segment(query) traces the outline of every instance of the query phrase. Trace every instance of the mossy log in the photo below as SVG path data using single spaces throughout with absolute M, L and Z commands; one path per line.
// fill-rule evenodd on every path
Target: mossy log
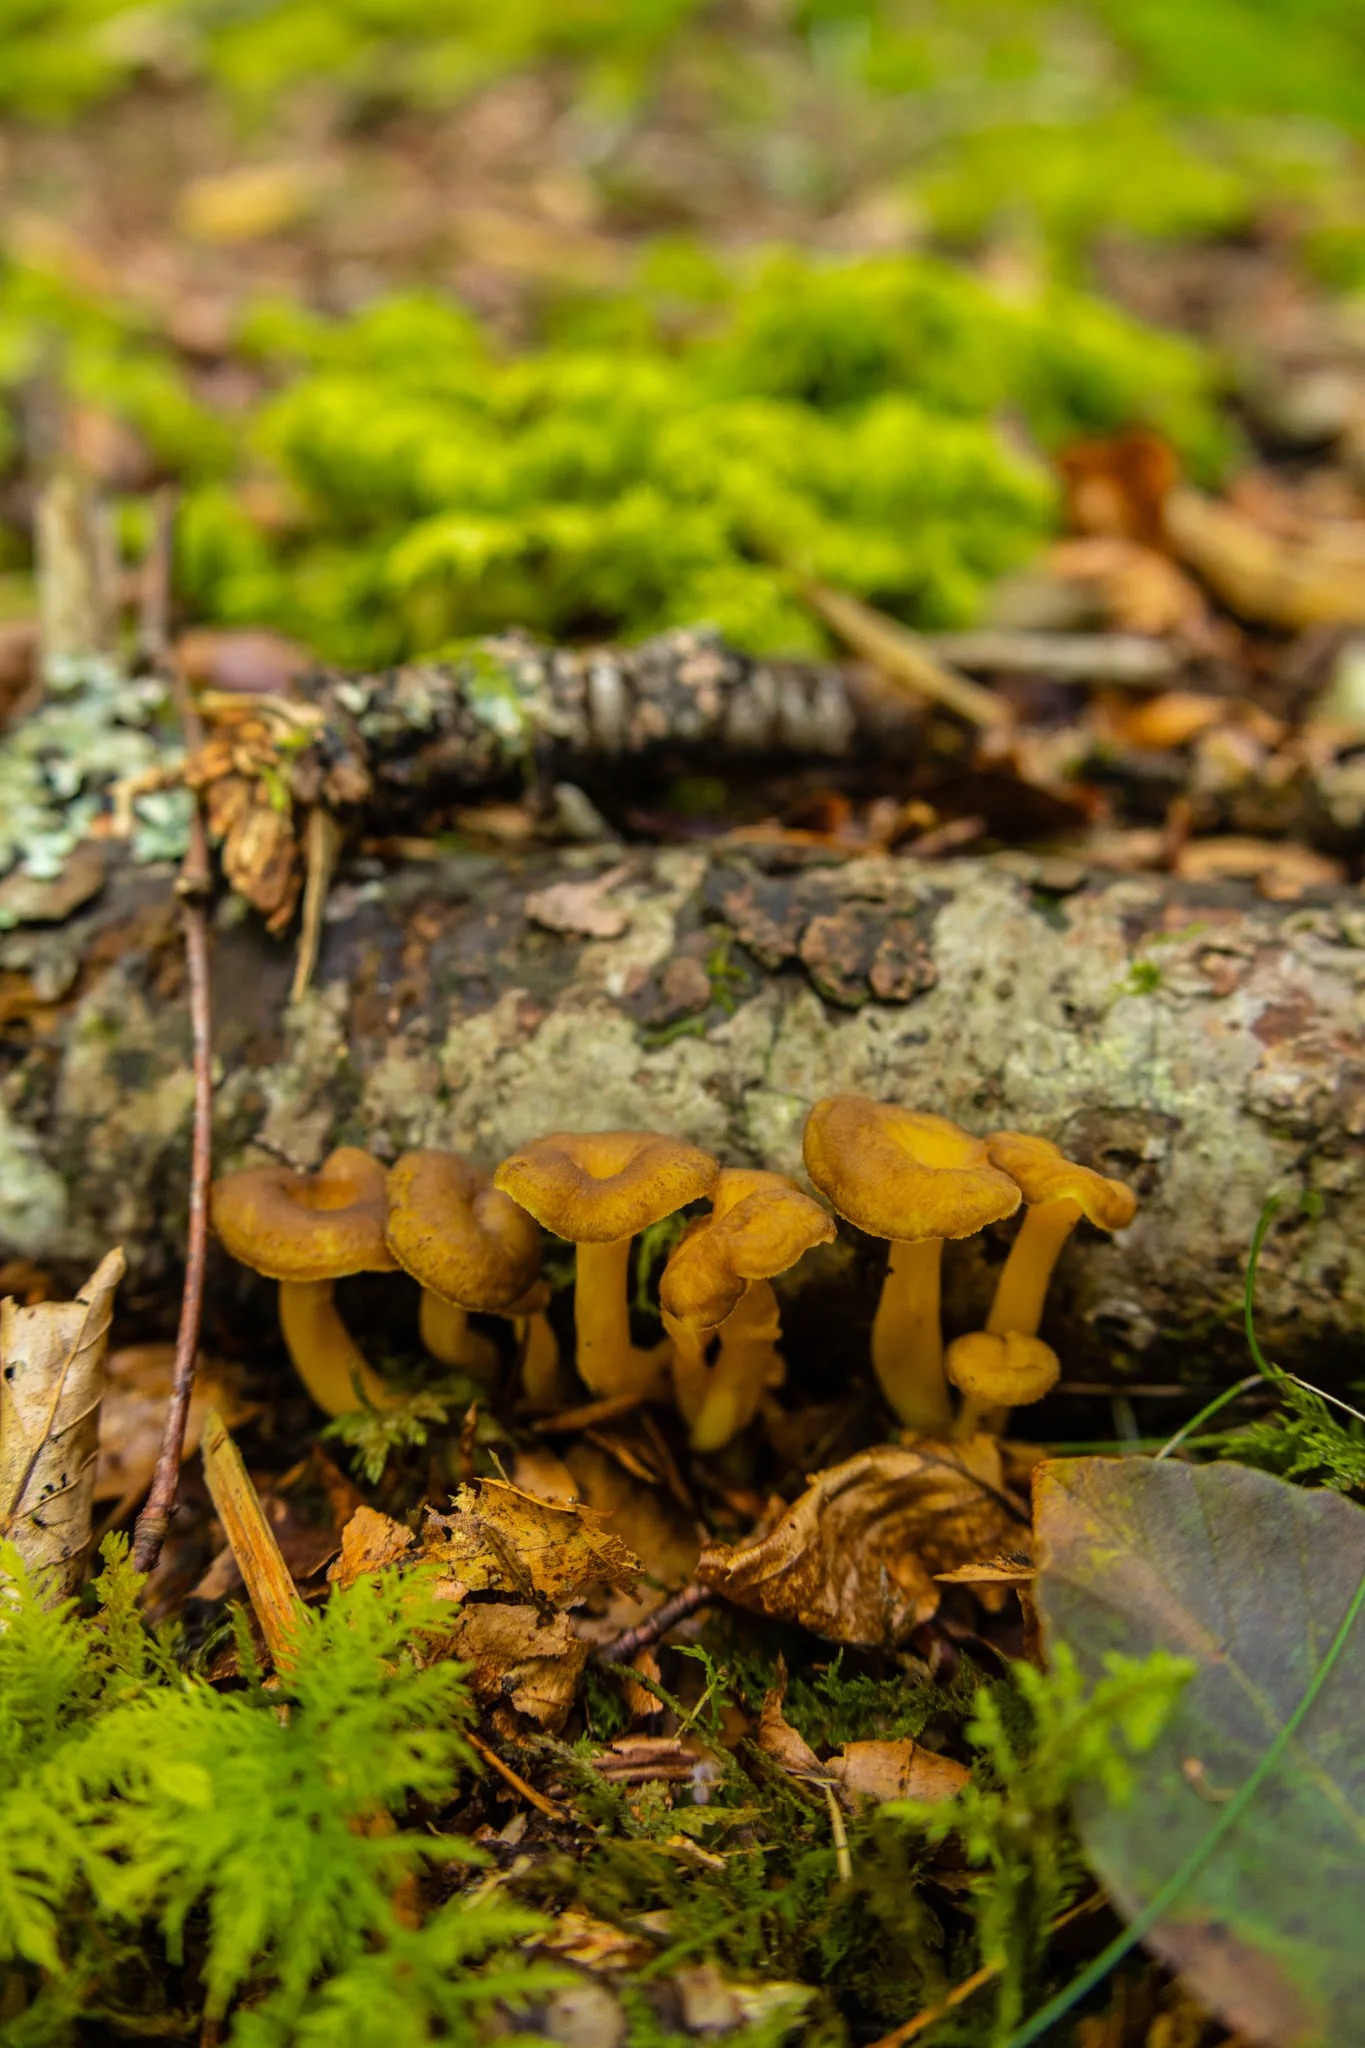
M 1288 1196 L 1266 1255 L 1261 1310 L 1265 1341 L 1290 1365 L 1347 1362 L 1365 1338 L 1365 905 L 1353 891 L 1269 904 L 1241 885 L 1193 885 L 1151 875 L 1102 877 L 1022 854 L 933 865 L 901 857 L 793 866 L 790 852 L 587 849 L 343 869 L 330 900 L 315 987 L 291 1007 L 292 952 L 229 898 L 219 906 L 213 941 L 217 1167 L 267 1155 L 310 1168 L 337 1142 L 363 1143 L 388 1159 L 410 1145 L 454 1146 L 488 1165 L 532 1135 L 557 1127 L 654 1126 L 683 1133 L 727 1158 L 799 1173 L 802 1122 L 812 1099 L 848 1088 L 948 1113 L 976 1131 L 1012 1125 L 1043 1133 L 1140 1193 L 1138 1221 L 1115 1241 L 1080 1230 L 1060 1263 L 1047 1331 L 1086 1367 L 1237 1355 L 1241 1276 L 1257 1214 L 1272 1189 Z M 10 987 L 27 976 L 31 1013 L 11 1039 L 0 1104 L 0 1245 L 64 1271 L 122 1243 L 131 1265 L 127 1301 L 169 1316 L 184 1234 L 191 1081 L 180 943 L 169 873 L 116 866 L 98 898 L 57 929 L 6 940 Z M 791 1276 L 811 1337 L 871 1314 L 879 1250 L 848 1230 Z M 1012 1226 L 949 1251 L 946 1314 L 961 1329 L 980 1317 Z M 607 890 L 580 892 L 612 866 L 620 871 Z M 229 1277 L 220 1253 L 211 1286 Z

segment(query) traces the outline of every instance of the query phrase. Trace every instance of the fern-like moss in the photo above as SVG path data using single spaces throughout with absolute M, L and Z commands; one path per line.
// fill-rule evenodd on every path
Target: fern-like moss
M 11 1549 L 0 1556 L 0 1963 L 16 1967 L 26 1995 L 6 2042 L 59 2043 L 78 2010 L 120 2020 L 131 1985 L 178 1979 L 192 1960 L 196 2002 L 212 2017 L 249 1992 L 231 2039 L 250 2048 L 302 2040 L 314 2045 L 477 2038 L 476 2017 L 496 1999 L 524 2000 L 546 1979 L 510 1950 L 537 1924 L 526 1910 L 450 1898 L 419 1922 L 394 1910 L 400 1881 L 436 1864 L 478 1860 L 464 1839 L 400 1825 L 414 1801 L 433 1811 L 450 1801 L 468 1753 L 459 1731 L 468 1709 L 461 1667 L 416 1656 L 424 1632 L 447 1627 L 449 1614 L 409 1579 L 401 1586 L 362 1579 L 303 1626 L 286 1693 L 249 1676 L 244 1690 L 222 1691 L 179 1669 L 168 1644 L 148 1637 L 135 1612 L 138 1582 L 116 1543 L 98 1585 L 102 1622 L 82 1621 L 69 1606 L 47 1612 Z

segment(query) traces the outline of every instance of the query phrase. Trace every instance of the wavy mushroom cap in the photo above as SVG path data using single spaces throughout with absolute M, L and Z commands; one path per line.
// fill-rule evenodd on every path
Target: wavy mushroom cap
M 430 1292 L 467 1311 L 500 1312 L 516 1302 L 535 1282 L 541 1262 L 541 1232 L 523 1208 L 494 1187 L 492 1177 L 453 1152 L 425 1149 L 403 1154 L 388 1173 L 388 1247 L 402 1268 Z
M 1013 1179 L 990 1163 L 986 1145 L 946 1118 L 856 1095 L 840 1095 L 819 1101 L 809 1113 L 802 1146 L 810 1179 L 829 1198 L 838 1213 L 871 1235 L 897 1241 L 964 1238 L 1015 1212 L 1021 1199 Z
M 671 1255 L 660 1281 L 660 1305 L 668 1315 L 698 1331 L 714 1329 L 734 1311 L 749 1281 L 769 1279 L 789 1269 L 815 1244 L 831 1241 L 837 1233 L 833 1222 L 823 1208 L 785 1176 L 755 1170 L 723 1169 L 714 1188 L 712 1215 L 693 1226 Z
M 628 1238 L 711 1191 L 720 1171 L 718 1162 L 703 1150 L 675 1138 L 648 1131 L 614 1131 L 581 1134 L 559 1133 L 536 1139 L 503 1162 L 494 1176 L 495 1185 L 558 1237 L 578 1243 L 611 1243 Z
M 385 1242 L 386 1168 L 362 1149 L 344 1146 L 331 1154 L 311 1176 L 275 1165 L 243 1169 L 220 1178 L 211 1190 L 211 1216 L 216 1233 L 234 1258 L 265 1276 L 284 1282 L 321 1282 L 363 1272 L 396 1270 L 396 1263 Z
M 1028 1206 L 1040 1206 L 1067 1199 L 1074 1201 L 1088 1221 L 1109 1232 L 1123 1229 L 1134 1219 L 1138 1198 L 1126 1184 L 1106 1177 L 1067 1158 L 1052 1141 L 1011 1130 L 991 1134 L 986 1142 L 990 1160 L 1017 1183 Z
M 1060 1361 L 1054 1350 L 1037 1338 L 1012 1331 L 1002 1337 L 979 1331 L 957 1338 L 948 1348 L 944 1364 L 948 1377 L 970 1399 L 982 1407 L 1011 1407 L 1031 1404 L 1046 1395 L 1060 1378 Z

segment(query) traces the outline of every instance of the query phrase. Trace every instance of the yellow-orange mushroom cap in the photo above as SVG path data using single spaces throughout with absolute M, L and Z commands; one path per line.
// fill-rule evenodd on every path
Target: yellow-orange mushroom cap
M 368 1272 L 397 1270 L 385 1240 L 386 1170 L 362 1148 L 344 1147 L 331 1153 L 314 1175 L 275 1165 L 247 1168 L 222 1176 L 211 1189 L 211 1214 L 214 1228 L 231 1255 L 261 1274 L 280 1281 L 317 1282 Z
M 613 1131 L 592 1133 L 557 1133 L 533 1141 L 500 1165 L 494 1183 L 549 1230 L 578 1245 L 574 1311 L 579 1375 L 597 1395 L 653 1394 L 662 1388 L 669 1346 L 647 1353 L 631 1344 L 626 1288 L 630 1243 L 634 1235 L 712 1190 L 720 1170 L 717 1161 L 699 1148 L 678 1139 L 647 1131 Z
M 780 1383 L 784 1368 L 779 1350 L 780 1313 L 768 1279 L 790 1268 L 814 1245 L 832 1240 L 837 1231 L 829 1214 L 785 1176 L 757 1170 L 724 1169 L 713 1191 L 711 1216 L 692 1224 L 668 1261 L 659 1288 L 665 1326 L 674 1342 L 674 1394 L 696 1450 L 718 1450 L 751 1421 L 767 1388 Z M 707 1364 L 707 1338 L 719 1327 L 721 1348 L 714 1364 Z
M 1004 1336 L 978 1331 L 957 1338 L 947 1349 L 946 1368 L 949 1378 L 978 1409 L 1007 1408 L 1032 1403 L 1044 1397 L 1060 1378 L 1060 1362 L 1056 1353 L 1040 1339 L 1011 1331 Z
M 1007 1174 L 991 1164 L 985 1144 L 947 1118 L 853 1095 L 825 1098 L 812 1107 L 805 1129 L 803 1151 L 808 1174 L 840 1214 L 870 1235 L 903 1242 L 964 1238 L 1013 1213 L 1020 1203 L 1019 1190 Z
M 427 1349 L 443 1363 L 484 1378 L 497 1370 L 498 1350 L 487 1338 L 468 1329 L 468 1312 L 515 1313 L 513 1305 L 534 1281 L 540 1266 L 541 1242 L 539 1228 L 524 1209 L 493 1187 L 492 1177 L 452 1151 L 425 1149 L 403 1154 L 389 1171 L 387 1241 L 399 1264 L 422 1285 L 421 1334 Z
M 884 1392 L 902 1422 L 927 1433 L 944 1433 L 952 1424 L 952 1406 L 944 1373 L 939 1308 L 942 1245 L 945 1240 L 967 1237 L 1014 1212 L 1021 1198 L 1015 1183 L 988 1160 L 985 1144 L 946 1118 L 851 1094 L 818 1101 L 806 1122 L 803 1151 L 808 1174 L 840 1214 L 871 1235 L 890 1239 L 892 1250 L 872 1333 L 872 1362 Z
M 1064 1200 L 1074 1201 L 1089 1222 L 1111 1233 L 1129 1226 L 1137 1210 L 1137 1196 L 1128 1186 L 1067 1158 L 1055 1144 L 1038 1136 L 1012 1131 L 999 1131 L 990 1135 L 985 1143 L 991 1162 L 1016 1182 L 1027 1205 L 1036 1206 Z
M 1002 1130 L 987 1140 L 991 1160 L 1016 1181 L 1029 1207 L 1000 1277 L 986 1327 L 991 1333 L 1036 1335 L 1041 1322 L 1048 1284 L 1059 1254 L 1081 1216 L 1109 1232 L 1128 1227 L 1136 1213 L 1137 1199 L 1131 1188 L 1068 1159 L 1051 1141 L 1022 1133 Z
M 714 1188 L 712 1214 L 694 1227 L 672 1253 L 660 1282 L 660 1304 L 667 1314 L 701 1332 L 717 1328 L 732 1313 L 750 1282 L 769 1279 L 787 1270 L 817 1244 L 834 1240 L 837 1229 L 825 1210 L 786 1176 L 757 1170 L 722 1169 Z
M 660 1133 L 627 1130 L 591 1133 L 558 1133 L 536 1139 L 505 1160 L 494 1175 L 495 1186 L 510 1196 L 547 1229 L 574 1243 L 608 1243 L 627 1239 L 712 1190 L 720 1170 L 716 1159 L 693 1145 Z
M 525 1208 L 494 1187 L 492 1176 L 453 1152 L 425 1149 L 403 1154 L 389 1171 L 387 1245 L 398 1263 L 427 1290 L 467 1310 L 490 1313 L 509 1311 L 536 1281 L 541 1261 L 541 1233 Z
M 383 1165 L 358 1147 L 334 1150 L 314 1175 L 301 1174 L 281 1165 L 246 1168 L 219 1178 L 211 1192 L 211 1218 L 222 1243 L 239 1262 L 280 1283 L 280 1320 L 290 1356 L 313 1397 L 331 1415 L 343 1414 L 357 1406 L 357 1384 L 371 1406 L 392 1406 L 394 1397 L 360 1354 L 333 1304 L 333 1284 L 337 1279 L 364 1272 L 392 1272 L 398 1267 L 385 1242 L 386 1174 Z

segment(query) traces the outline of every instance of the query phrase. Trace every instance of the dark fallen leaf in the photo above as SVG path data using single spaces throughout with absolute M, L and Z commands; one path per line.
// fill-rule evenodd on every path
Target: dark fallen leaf
M 934 1575 L 1001 1550 L 1022 1525 L 1008 1504 L 999 1444 L 987 1435 L 959 1443 L 876 1447 L 820 1474 L 766 1535 L 746 1546 L 712 1545 L 702 1552 L 696 1575 L 736 1605 L 804 1626 L 829 1640 L 880 1648 L 892 1648 L 935 1612 L 940 1596 Z
M 1076 1814 L 1088 1858 L 1123 1914 L 1135 1915 L 1180 1867 L 1299 1704 L 1365 1573 L 1365 1513 L 1332 1491 L 1308 1491 L 1249 1468 L 1086 1458 L 1045 1464 L 1034 1482 L 1041 1572 L 1036 1586 L 1047 1648 L 1067 1643 L 1085 1674 L 1096 1677 L 1111 1651 L 1141 1657 L 1159 1648 L 1194 1659 L 1197 1667 L 1159 1741 L 1137 1766 L 1138 1782 L 1126 1807 L 1083 1795 Z M 1365 1627 L 1357 1625 L 1291 1745 L 1230 1832 L 1146 1939 L 1231 2028 L 1276 2048 L 1330 2042 L 1337 2048 L 1365 2042 L 1365 2007 L 1360 1998 L 1360 1900 L 1365 1894 L 1365 1748 L 1359 1703 L 1365 1691 Z
M 536 1497 L 504 1482 L 484 1478 L 458 1490 L 448 1517 L 428 1512 L 423 1544 L 424 1556 L 443 1566 L 470 1591 L 499 1591 L 564 1606 L 604 1583 L 625 1591 L 635 1587 L 642 1565 L 619 1538 L 602 1527 L 603 1516 L 590 1507 Z

